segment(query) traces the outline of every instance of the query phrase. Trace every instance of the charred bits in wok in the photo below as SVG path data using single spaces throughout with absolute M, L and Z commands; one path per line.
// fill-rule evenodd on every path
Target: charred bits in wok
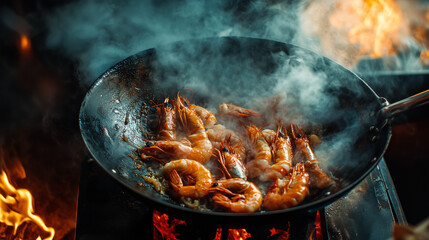
M 290 124 L 289 130 L 283 125 L 281 118 L 274 124 L 265 121 L 257 127 L 253 122 L 261 122 L 264 116 L 253 110 L 226 103 L 221 103 L 216 114 L 203 107 L 193 104 L 186 98 L 177 94 L 176 98 L 167 97 L 160 103 L 155 103 L 151 111 L 146 105 L 142 110 L 156 112 L 157 125 L 151 133 L 144 133 L 145 143 L 136 150 L 143 164 L 152 172 L 151 176 L 142 176 L 146 183 L 154 185 L 158 192 L 169 194 L 180 204 L 188 207 L 205 211 L 224 211 L 236 213 L 249 213 L 260 211 L 285 209 L 297 206 L 309 198 L 311 192 L 326 189 L 334 182 L 321 170 L 306 134 L 296 124 Z M 311 137 L 318 144 L 320 140 L 315 134 Z

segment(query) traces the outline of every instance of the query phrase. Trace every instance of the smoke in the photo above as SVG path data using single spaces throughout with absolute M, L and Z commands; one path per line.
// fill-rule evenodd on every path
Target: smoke
M 329 165 L 362 164 L 358 161 L 346 161 L 356 156 L 355 147 L 365 127 L 359 121 L 368 116 L 358 116 L 357 108 L 365 112 L 368 101 L 365 97 L 367 93 L 356 83 L 348 85 L 343 82 L 356 77 L 352 74 L 344 71 L 337 72 L 316 71 L 319 66 L 335 71 L 335 66 L 325 63 L 323 58 L 304 52 L 280 52 L 257 56 L 251 54 L 260 54 L 257 44 L 253 48 L 239 41 L 231 45 L 234 47 L 216 46 L 204 47 L 204 43 L 165 46 L 165 44 L 183 40 L 227 36 L 249 37 L 276 40 L 282 42 L 288 42 L 307 47 L 317 52 L 325 52 L 323 43 L 300 31 L 311 25 L 302 25 L 303 20 L 308 16 L 302 14 L 308 5 L 305 1 L 286 1 L 286 3 L 273 1 L 236 1 L 232 0 L 216 1 L 185 0 L 180 2 L 174 1 L 145 1 L 129 0 L 120 2 L 95 0 L 88 1 L 80 0 L 52 10 L 45 18 L 49 31 L 46 41 L 48 48 L 59 49 L 78 62 L 82 78 L 81 84 L 86 87 L 111 66 L 123 59 L 146 49 L 156 47 L 159 59 L 155 64 L 156 71 L 153 75 L 156 86 L 170 89 L 190 88 L 198 95 L 203 97 L 208 108 L 215 109 L 223 101 L 265 112 L 264 116 L 275 116 L 269 122 L 276 118 L 306 126 L 336 122 L 335 134 L 324 140 L 325 149 L 335 152 L 335 160 Z M 337 51 L 327 52 L 346 63 L 351 56 L 337 55 Z M 339 94 L 346 96 L 353 97 L 351 102 L 340 102 Z M 247 50 L 248 55 L 236 54 L 242 48 Z M 318 14 L 323 15 L 323 9 L 312 9 Z M 277 108 L 272 108 L 266 103 L 276 103 Z M 360 159 L 369 160 L 365 154 Z M 213 40 L 213 44 L 224 44 Z M 323 23 L 318 31 L 323 31 Z
M 265 38 L 288 42 L 294 41 L 296 34 L 299 34 L 298 10 L 303 7 L 301 3 L 273 3 L 269 1 L 235 1 L 231 0 L 217 1 L 200 1 L 196 0 L 176 1 L 143 1 L 129 0 L 118 2 L 97 0 L 85 1 L 73 2 L 53 10 L 45 16 L 49 31 L 46 43 L 49 48 L 61 49 L 68 55 L 78 61 L 83 80 L 83 86 L 90 85 L 92 81 L 113 64 L 124 58 L 143 50 L 171 42 L 187 39 L 224 36 L 241 36 Z

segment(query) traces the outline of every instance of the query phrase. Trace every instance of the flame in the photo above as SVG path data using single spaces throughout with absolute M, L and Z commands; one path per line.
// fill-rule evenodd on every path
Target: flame
M 25 222 L 32 222 L 38 225 L 42 229 L 50 235 L 44 240 L 52 240 L 56 231 L 52 228 L 48 228 L 43 221 L 39 216 L 32 214 L 34 213 L 31 193 L 25 189 L 17 189 L 10 184 L 6 174 L 3 170 L 0 179 L 0 222 L 1 222 L 9 226 L 13 226 L 14 230 L 13 234 L 16 235 L 18 227 Z M 39 236 L 37 240 L 43 239 Z
M 243 240 L 251 237 L 251 234 L 246 231 L 248 230 L 244 229 L 229 229 L 228 234 L 228 240 Z
M 314 239 L 318 240 L 322 240 L 323 238 L 322 226 L 321 219 L 320 211 L 317 211 L 317 213 L 315 223 L 315 237 Z
M 24 35 L 21 35 L 20 43 L 20 47 L 22 51 L 29 51 L 31 47 L 31 43 L 29 39 L 26 35 L 22 34 Z
M 178 240 L 179 234 L 176 227 L 181 224 L 187 225 L 185 221 L 173 218 L 171 219 L 167 214 L 163 214 L 157 211 L 153 211 L 153 226 L 154 232 L 153 239 L 158 240 L 165 239 Z M 244 240 L 252 237 L 251 233 L 248 233 L 246 229 L 242 228 L 243 229 L 227 229 L 228 233 L 227 240 Z M 283 240 L 287 240 L 291 237 L 290 232 L 291 225 L 289 221 L 287 230 L 273 228 L 269 230 L 270 234 L 266 239 L 270 239 L 274 236 L 276 239 Z M 318 210 L 315 222 L 315 228 L 311 235 L 309 239 L 316 239 L 314 240 L 324 239 L 323 236 L 320 214 Z M 223 229 L 220 225 L 216 230 L 215 236 L 213 240 L 218 240 L 222 239 L 222 231 Z
M 379 57 L 384 55 L 393 53 L 395 51 L 394 46 L 402 20 L 402 12 L 396 3 L 392 0 L 354 0 L 347 8 L 347 15 L 354 15 L 357 19 L 349 31 L 348 36 L 350 43 L 360 45 L 361 54 L 368 54 L 373 57 Z M 340 27 L 344 27 L 344 23 L 349 19 L 344 19 L 345 14 L 337 12 L 330 16 L 329 20 L 332 26 L 339 28 Z
M 216 231 L 216 234 L 214 240 L 221 240 L 222 230 L 221 226 L 220 228 L 219 226 Z
M 288 229 L 289 230 L 285 230 L 274 228 L 270 229 L 270 236 L 274 236 L 277 235 L 277 239 L 281 240 L 285 240 L 289 239 L 290 235 L 289 231 L 290 227 L 290 225 Z
M 166 214 L 162 214 L 158 211 L 153 211 L 153 221 L 154 239 L 161 239 L 178 240 L 179 233 L 176 230 L 176 226 L 178 225 L 185 224 L 186 226 L 186 222 L 182 220 L 174 219 L 171 221 L 169 221 L 169 216 Z
M 415 27 L 414 32 L 414 37 L 424 48 L 425 46 L 425 51 L 422 51 L 420 55 L 420 59 L 422 60 L 425 65 L 429 65 L 429 42 L 427 36 L 429 35 L 428 33 L 427 26 L 429 26 L 429 6 L 425 14 L 426 24 L 426 26 L 419 26 Z

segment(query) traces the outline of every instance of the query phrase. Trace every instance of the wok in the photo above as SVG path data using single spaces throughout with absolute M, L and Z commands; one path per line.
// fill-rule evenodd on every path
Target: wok
M 409 107 L 411 101 L 390 105 L 385 99 L 380 97 L 357 75 L 331 60 L 298 46 L 269 40 L 237 37 L 226 37 L 184 41 L 146 50 L 129 57 L 113 66 L 98 78 L 88 92 L 82 104 L 80 114 L 80 128 L 86 146 L 98 164 L 116 180 L 135 192 L 150 203 L 181 215 L 226 219 L 233 221 L 244 218 L 249 219 L 287 215 L 315 211 L 335 201 L 349 192 L 373 170 L 383 155 L 388 145 L 391 135 L 390 119 L 392 115 Z M 318 134 L 323 142 L 316 153 L 319 158 L 323 158 L 322 169 L 336 179 L 336 186 L 316 193 L 310 199 L 298 206 L 289 209 L 242 214 L 193 210 L 177 204 L 174 199 L 161 195 L 140 176 L 148 173 L 146 167 L 138 168 L 136 162 L 130 156 L 137 147 L 145 146 L 145 131 L 153 131 L 156 120 L 154 104 L 162 102 L 165 96 L 176 97 L 177 91 L 182 89 L 192 89 L 192 101 L 200 105 L 214 108 L 224 101 L 245 107 L 256 108 L 265 100 L 279 95 L 287 99 L 279 110 L 284 112 L 284 118 L 289 121 L 318 129 Z M 419 97 L 411 105 L 420 103 L 428 98 L 427 93 Z

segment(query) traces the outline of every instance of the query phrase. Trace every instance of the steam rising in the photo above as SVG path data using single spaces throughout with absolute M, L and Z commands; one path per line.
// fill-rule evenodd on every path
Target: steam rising
M 314 70 L 319 66 L 334 71 L 338 68 L 330 69 L 324 65 L 324 59 L 305 51 L 288 53 L 282 52 L 269 53 L 267 59 L 259 60 L 266 52 L 256 57 L 239 54 L 241 47 L 259 54 L 258 47 L 252 48 L 238 44 L 225 48 L 217 46 L 205 49 L 195 42 L 186 45 L 164 45 L 178 40 L 197 39 L 224 36 L 241 36 L 267 39 L 293 43 L 304 46 L 311 46 L 317 51 L 318 44 L 312 44 L 316 41 L 301 34 L 301 14 L 307 5 L 305 1 L 287 1 L 292 3 L 275 3 L 275 1 L 206 1 L 190 0 L 178 2 L 174 1 L 135 1 L 129 0 L 119 3 L 98 0 L 73 2 L 57 9 L 46 18 L 50 31 L 47 41 L 49 47 L 60 49 L 79 62 L 83 79 L 82 86 L 89 86 L 98 76 L 115 63 L 129 56 L 146 49 L 156 47 L 158 60 L 155 64 L 154 80 L 160 88 L 177 90 L 185 88 L 191 89 L 198 96 L 202 96 L 204 100 L 201 104 L 210 109 L 216 109 L 222 101 L 262 111 L 264 116 L 272 117 L 267 121 L 272 122 L 277 118 L 311 128 L 318 124 L 322 125 L 338 122 L 333 134 L 324 139 L 322 156 L 331 159 L 328 165 L 346 168 L 343 176 L 354 167 L 345 165 L 360 165 L 359 160 L 351 161 L 357 154 L 367 162 L 372 158 L 365 153 L 356 153 L 355 144 L 368 129 L 359 122 L 369 116 L 359 116 L 360 111 L 353 111 L 359 106 L 372 107 L 360 98 L 372 101 L 374 97 L 367 99 L 365 94 L 370 94 L 355 83 L 349 85 L 340 82 L 357 77 L 347 71 L 331 72 L 336 78 L 331 78 L 326 71 Z M 356 100 L 345 107 L 341 105 L 338 95 L 342 93 Z M 276 109 L 269 108 L 277 101 Z M 225 62 L 225 55 L 229 56 Z M 214 44 L 223 44 L 215 41 Z
M 60 8 L 56 9 L 46 17 L 50 32 L 46 43 L 50 47 L 64 50 L 69 55 L 80 62 L 80 68 L 86 81 L 82 85 L 88 85 L 110 66 L 122 59 L 143 50 L 170 42 L 187 39 L 223 36 L 247 36 L 271 39 L 287 42 L 294 42 L 299 28 L 298 13 L 302 5 L 286 3 L 271 3 L 260 1 L 251 1 L 245 2 L 229 0 L 221 1 L 201 1 L 195 0 L 179 1 L 144 1 L 128 0 L 119 2 L 98 0 L 72 2 Z

